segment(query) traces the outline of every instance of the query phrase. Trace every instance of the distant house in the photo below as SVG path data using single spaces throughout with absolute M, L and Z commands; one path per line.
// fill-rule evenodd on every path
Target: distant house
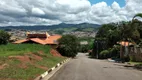
M 28 43 L 35 43 L 45 45 L 56 45 L 59 43 L 56 41 L 62 37 L 61 35 L 50 35 L 46 32 L 45 34 L 30 34 L 29 32 L 25 35 L 27 35 L 27 38 L 22 40 L 19 40 L 14 42 L 15 44 Z
M 88 41 L 81 41 L 80 44 L 83 45 L 87 45 L 88 43 Z
M 123 56 L 128 56 L 129 54 L 129 50 L 130 52 L 129 47 L 130 46 L 135 45 L 133 43 L 126 41 L 122 41 L 120 42 L 116 42 L 121 45 L 120 50 L 120 58 L 123 59 L 125 57 Z
M 133 45 L 133 43 L 126 41 L 122 41 L 120 42 L 116 42 L 119 44 L 123 46 L 129 46 Z

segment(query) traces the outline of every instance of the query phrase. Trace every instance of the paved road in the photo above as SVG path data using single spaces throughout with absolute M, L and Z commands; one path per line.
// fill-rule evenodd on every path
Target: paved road
M 115 63 L 109 62 L 105 60 L 101 60 L 91 59 L 86 56 L 86 54 L 82 54 L 80 53 L 77 55 L 77 59 L 73 59 L 63 66 L 56 74 L 52 76 L 49 80 L 142 80 L 142 71 L 139 71 L 131 68 L 127 68 L 123 66 L 124 64 Z

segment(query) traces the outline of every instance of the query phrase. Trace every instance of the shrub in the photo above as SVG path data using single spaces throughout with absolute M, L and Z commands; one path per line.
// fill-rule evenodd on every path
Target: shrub
M 10 36 L 7 32 L 0 30 L 0 44 L 7 44 L 10 38 Z
M 134 55 L 130 55 L 129 57 L 131 62 L 135 62 L 136 60 L 135 56 Z
M 116 46 L 112 48 L 107 49 L 109 50 L 104 50 L 100 52 L 100 58 L 106 59 L 107 58 L 119 58 L 120 51 L 119 53 L 120 47 L 118 46 Z
M 100 58 L 104 59 L 107 58 L 108 58 L 110 52 L 108 51 L 110 50 L 104 50 L 100 52 Z
M 72 35 L 65 35 L 60 39 L 58 40 L 59 44 L 58 50 L 61 54 L 61 55 L 69 57 L 75 57 L 78 51 L 78 49 L 77 51 L 79 43 L 76 37 Z
M 110 57 L 113 58 L 119 58 L 120 54 L 120 48 L 121 47 L 117 46 L 110 49 Z

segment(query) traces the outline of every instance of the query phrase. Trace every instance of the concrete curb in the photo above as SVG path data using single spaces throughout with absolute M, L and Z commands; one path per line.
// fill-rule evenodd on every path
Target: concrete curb
M 33 80 L 41 80 L 50 73 L 57 68 L 62 65 L 66 62 L 70 60 L 70 58 L 67 59 L 61 62 L 56 64 L 56 66 L 52 67 L 52 68 L 45 72 L 35 79 Z

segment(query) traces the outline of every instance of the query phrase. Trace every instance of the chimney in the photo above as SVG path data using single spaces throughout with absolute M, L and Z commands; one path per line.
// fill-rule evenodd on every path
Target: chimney
M 46 34 L 47 38 L 51 37 L 50 36 L 47 31 Z
M 30 32 L 26 32 L 26 36 L 29 36 L 27 35 L 31 33 Z

